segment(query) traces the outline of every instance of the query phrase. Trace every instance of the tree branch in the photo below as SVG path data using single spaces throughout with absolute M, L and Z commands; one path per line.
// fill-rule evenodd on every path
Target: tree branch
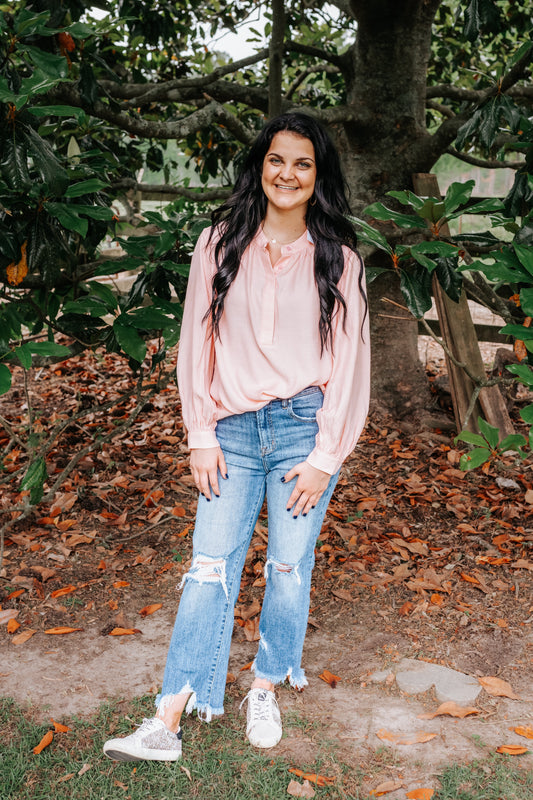
M 132 179 L 122 179 L 110 185 L 111 190 L 116 191 L 134 190 L 135 191 L 153 194 L 169 194 L 183 197 L 201 202 L 207 202 L 226 199 L 231 195 L 232 189 L 229 187 L 214 187 L 204 190 L 200 186 L 199 188 L 178 186 L 167 184 L 149 184 L 139 183 Z
M 286 44 L 286 49 L 289 51 L 295 52 L 311 56 L 336 65 L 340 68 L 342 67 L 343 59 L 340 55 L 331 53 L 323 49 L 311 45 L 307 45 L 291 41 L 287 41 Z
M 339 68 L 331 64 L 325 63 L 310 66 L 303 70 L 294 80 L 289 87 L 286 93 L 286 98 L 290 99 L 296 91 L 306 79 L 310 75 L 314 73 L 321 72 L 332 74 L 337 74 L 340 72 Z
M 449 146 L 446 151 L 447 153 L 460 160 L 468 164 L 482 168 L 493 169 L 509 168 L 512 169 L 519 169 L 524 166 L 525 161 L 519 161 L 507 162 L 494 159 L 491 160 L 478 158 L 465 153 L 462 153 L 451 146 Z
M 137 116 L 132 116 L 100 101 L 96 101 L 90 112 L 96 117 L 104 120 L 127 132 L 143 138 L 174 139 L 181 139 L 216 122 L 228 128 L 239 141 L 249 145 L 255 135 L 220 103 L 208 96 L 204 95 L 208 102 L 204 107 L 193 112 L 187 116 L 175 121 L 160 122 L 156 120 L 146 120 Z M 48 97 L 52 99 L 57 98 L 79 107 L 85 107 L 79 93 L 74 87 L 63 83 L 61 86 L 49 92 Z
M 269 59 L 268 90 L 269 94 L 268 113 L 269 119 L 279 115 L 282 109 L 282 90 L 283 62 L 285 31 L 285 4 L 284 0 L 272 0 L 272 27 L 269 51 Z
M 456 116 L 456 113 L 449 107 L 431 100 L 426 101 L 426 108 L 438 111 L 440 113 L 445 117 L 452 118 Z
M 516 87 L 515 84 L 524 77 L 531 61 L 531 53 L 533 44 L 525 53 L 501 79 L 492 86 L 485 89 L 466 89 L 447 84 L 443 84 L 427 87 L 426 98 L 442 97 L 481 104 L 491 97 L 506 93 L 516 97 L 525 97 L 533 99 L 533 86 Z

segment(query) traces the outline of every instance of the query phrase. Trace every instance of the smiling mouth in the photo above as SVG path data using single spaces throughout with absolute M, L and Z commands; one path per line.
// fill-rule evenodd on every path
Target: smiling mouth
M 275 184 L 276 188 L 284 190 L 296 191 L 298 187 Z

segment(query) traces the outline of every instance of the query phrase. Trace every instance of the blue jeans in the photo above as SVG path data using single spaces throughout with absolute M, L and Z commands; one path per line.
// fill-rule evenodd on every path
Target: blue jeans
M 268 544 L 265 568 L 266 585 L 259 626 L 260 638 L 257 656 L 252 667 L 256 676 L 277 684 L 288 678 L 293 686 L 303 687 L 307 682 L 300 663 L 308 617 L 311 577 L 314 560 L 314 548 L 338 474 L 333 476 L 318 503 L 306 516 L 295 517 L 285 509 L 296 479 L 284 484 L 281 479 L 292 467 L 306 458 L 314 447 L 317 430 L 316 413 L 323 403 L 322 390 L 312 385 L 291 399 L 273 401 L 258 411 L 229 416 L 218 422 L 216 434 L 226 460 L 229 478 L 219 481 L 221 495 L 208 501 L 200 494 L 194 533 L 192 565 L 181 583 L 184 587 L 170 644 L 161 694 L 156 699 L 157 706 L 171 702 L 175 694 L 192 693 L 186 711 L 196 708 L 203 719 L 222 714 L 231 639 L 234 623 L 234 607 L 239 593 L 241 576 L 254 528 L 266 494 L 268 509 Z

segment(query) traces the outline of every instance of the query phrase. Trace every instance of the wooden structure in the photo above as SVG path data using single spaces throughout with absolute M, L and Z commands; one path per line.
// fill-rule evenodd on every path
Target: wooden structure
M 458 303 L 451 300 L 434 277 L 433 282 L 433 290 L 442 339 L 456 361 L 467 365 L 470 374 L 480 381 L 486 380 L 486 375 L 477 337 L 464 289 Z M 499 428 L 502 437 L 514 432 L 505 402 L 498 386 L 483 387 L 465 427 L 469 430 L 477 432 L 477 418 L 482 415 L 489 424 Z M 457 430 L 461 431 L 465 426 L 465 419 L 476 388 L 475 384 L 463 368 L 457 366 L 449 356 L 445 353 Z M 441 198 L 436 175 L 432 174 L 418 173 L 413 175 L 413 185 L 416 193 L 426 197 Z M 449 235 L 449 228 L 445 223 L 441 229 L 445 235 Z

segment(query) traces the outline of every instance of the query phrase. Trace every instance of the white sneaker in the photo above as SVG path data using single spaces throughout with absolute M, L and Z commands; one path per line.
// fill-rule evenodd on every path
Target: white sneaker
M 171 732 L 160 718 L 154 717 L 149 719 L 145 719 L 135 732 L 126 737 L 111 739 L 105 742 L 103 749 L 105 755 L 114 760 L 123 761 L 154 760 L 163 761 L 174 761 L 180 759 L 182 752 L 182 732 L 180 728 L 176 734 Z
M 279 708 L 273 692 L 263 688 L 252 688 L 241 703 L 241 706 L 248 699 L 247 716 L 247 727 L 246 734 L 248 739 L 253 746 L 261 748 L 267 748 L 274 747 L 282 737 L 282 728 Z

